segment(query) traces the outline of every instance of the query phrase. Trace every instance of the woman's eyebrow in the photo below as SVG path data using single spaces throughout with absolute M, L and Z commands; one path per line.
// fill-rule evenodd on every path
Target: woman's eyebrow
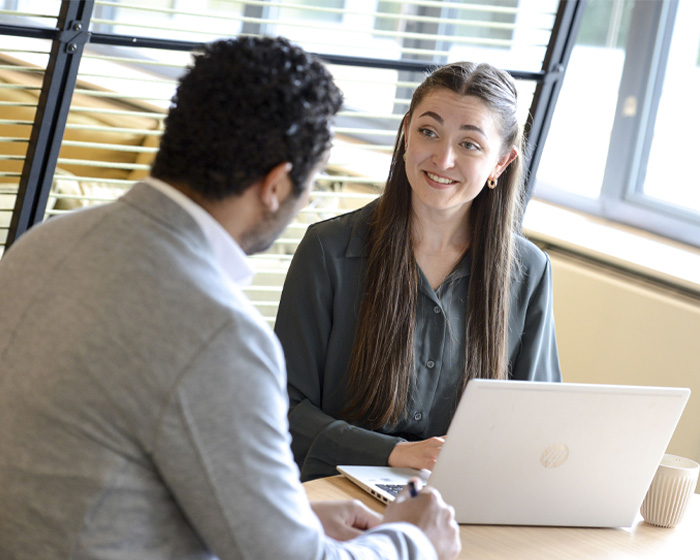
M 461 130 L 471 130 L 477 132 L 486 138 L 488 137 L 483 129 L 475 125 L 465 124 L 460 127 Z M 444 124 L 444 119 L 438 114 L 432 111 L 426 111 L 419 116 L 424 117 L 426 116 L 432 118 L 441 124 Z
M 488 137 L 483 129 L 475 125 L 465 124 L 460 127 L 460 130 L 470 130 L 478 132 L 481 135 L 485 138 L 489 138 Z
M 437 121 L 441 124 L 444 124 L 444 119 L 438 114 L 432 111 L 427 111 L 420 115 L 420 117 L 422 117 L 427 116 L 432 118 Z

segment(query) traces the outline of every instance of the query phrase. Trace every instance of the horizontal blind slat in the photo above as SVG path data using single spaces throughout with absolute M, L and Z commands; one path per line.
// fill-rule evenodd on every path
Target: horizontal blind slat
M 92 115 L 105 115 L 118 116 L 141 117 L 159 120 L 161 121 L 165 119 L 167 115 L 163 113 L 125 110 L 101 108 L 82 107 L 74 106 L 70 110 L 71 113 L 86 113 Z
M 146 153 L 156 153 L 159 149 L 156 147 L 134 146 L 122 144 L 113 144 L 97 142 L 89 142 L 64 140 L 62 144 L 64 146 L 83 147 L 88 148 L 105 150 L 106 149 L 111 149 L 117 152 Z M 100 163 L 108 163 L 106 162 L 97 162 Z
M 162 135 L 162 131 L 150 129 L 124 128 L 122 127 L 112 127 L 105 125 L 94 125 L 71 123 L 66 123 L 66 130 L 81 130 L 99 132 L 118 132 L 132 134 L 156 136 Z
M 74 165 L 98 167 L 106 167 L 114 169 L 135 170 L 150 170 L 150 165 L 131 163 L 105 162 L 86 159 L 60 158 L 59 156 L 58 161 L 59 167 L 61 164 L 68 165 Z
M 57 20 L 58 13 L 54 14 L 43 13 L 39 12 L 33 12 L 13 10 L 0 9 L 0 15 L 9 15 L 18 18 L 31 18 L 50 19 Z M 59 6 L 56 8 L 58 12 L 58 10 Z

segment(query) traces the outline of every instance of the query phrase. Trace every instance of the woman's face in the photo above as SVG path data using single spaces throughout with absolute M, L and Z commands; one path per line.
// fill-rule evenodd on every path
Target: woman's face
M 411 119 L 405 126 L 406 152 L 406 173 L 412 189 L 412 201 L 414 206 L 421 204 L 433 210 L 466 210 L 481 191 L 489 178 L 496 179 L 518 153 L 514 148 L 502 157 L 503 147 L 497 124 L 498 116 L 490 111 L 482 100 L 473 96 L 461 96 L 447 89 L 439 89 L 427 95 L 416 107 Z

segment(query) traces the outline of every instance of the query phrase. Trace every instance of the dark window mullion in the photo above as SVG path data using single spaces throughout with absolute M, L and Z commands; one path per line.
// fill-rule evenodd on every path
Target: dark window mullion
M 55 34 L 31 133 L 6 244 L 8 248 L 18 237 L 35 224 L 42 221 L 51 188 L 56 165 L 84 46 L 87 41 L 88 31 L 94 0 L 85 0 L 78 2 L 63 0 L 58 19 L 58 29 Z
M 526 197 L 529 201 L 534 185 L 534 181 L 545 142 L 565 73 L 585 11 L 586 0 L 560 0 L 554 24 L 543 63 L 543 80 L 537 84 L 530 108 L 528 121 L 525 126 L 526 144 L 526 169 L 527 190 Z

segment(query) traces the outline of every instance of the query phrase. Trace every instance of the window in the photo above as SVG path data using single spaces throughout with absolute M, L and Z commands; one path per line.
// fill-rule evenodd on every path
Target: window
M 535 194 L 542 198 L 644 229 L 700 247 L 700 189 L 691 167 L 700 146 L 695 132 L 700 123 L 697 101 L 700 97 L 700 67 L 698 56 L 700 45 L 700 4 L 692 0 L 635 1 L 631 0 L 590 0 L 586 9 L 577 43 L 573 50 L 536 177 Z
M 190 51 L 200 43 L 238 34 L 282 35 L 324 58 L 345 95 L 345 104 L 335 123 L 335 143 L 327 169 L 315 182 L 311 202 L 269 251 L 255 257 L 256 279 L 248 294 L 272 323 L 284 275 L 297 243 L 310 223 L 362 206 L 380 193 L 387 174 L 394 137 L 413 90 L 429 67 L 460 59 L 487 61 L 510 71 L 518 83 L 522 122 L 529 116 L 539 87 L 559 78 L 549 67 L 548 50 L 554 40 L 555 21 L 572 3 L 544 0 L 105 0 L 79 2 L 47 0 L 0 0 L 0 49 L 0 64 L 11 68 L 5 84 L 0 84 L 0 102 L 7 112 L 26 111 L 24 122 L 0 131 L 0 225 L 11 241 L 34 223 L 77 207 L 113 200 L 148 172 L 178 76 L 190 61 Z M 65 132 L 42 137 L 46 145 L 29 143 L 33 121 L 37 115 L 58 115 L 65 105 Z M 37 111 L 44 75 L 50 78 L 53 67 L 66 68 L 61 80 L 72 85 L 56 92 L 47 107 Z M 80 20 L 79 32 L 58 34 L 57 27 Z M 567 34 L 574 24 L 570 17 L 559 26 L 559 36 Z M 26 97 L 19 101 L 8 94 L 16 90 Z M 42 42 L 42 49 L 28 43 Z M 541 110 L 538 119 L 547 119 Z

